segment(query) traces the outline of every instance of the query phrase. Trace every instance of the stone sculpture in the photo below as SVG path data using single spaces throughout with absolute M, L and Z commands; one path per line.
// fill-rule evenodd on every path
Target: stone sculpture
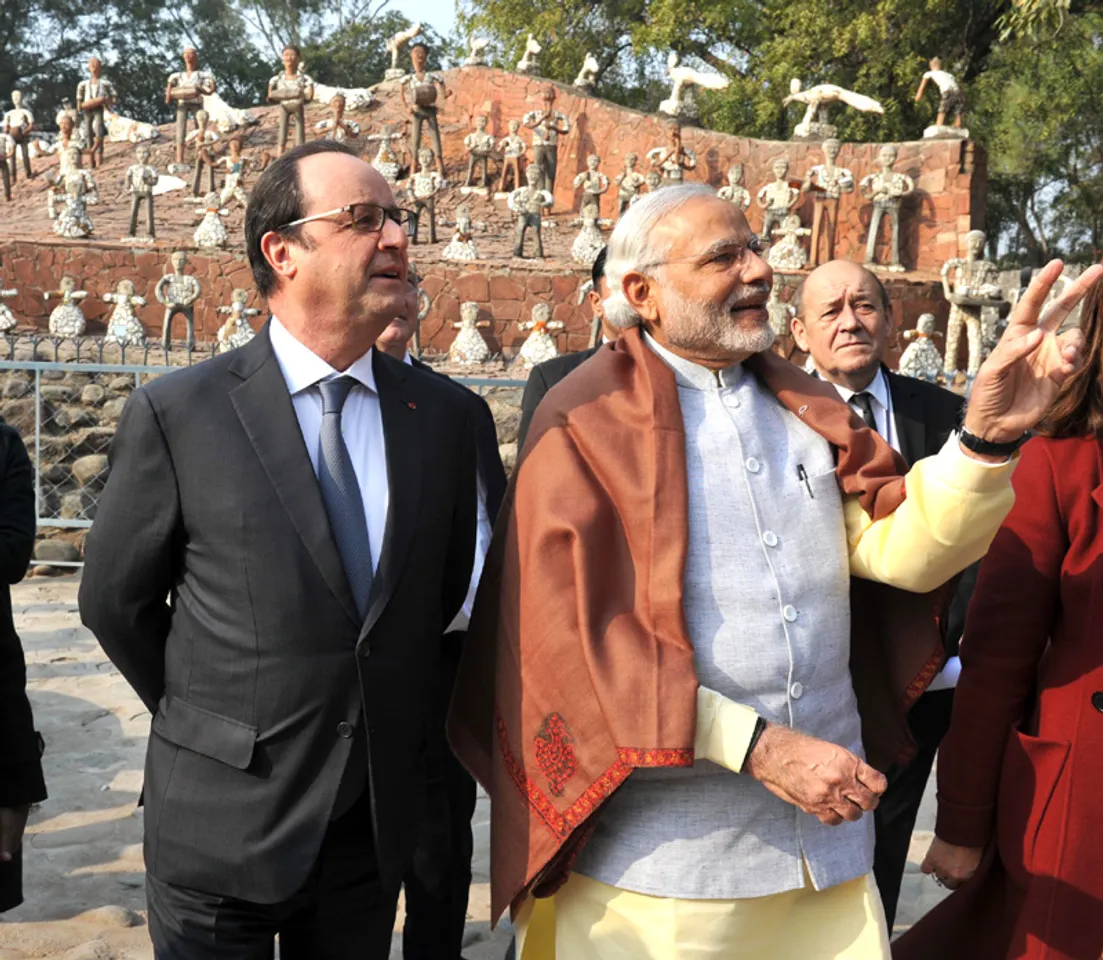
M 487 66 L 486 61 L 484 56 L 484 52 L 489 45 L 490 41 L 485 38 L 471 38 L 469 46 L 469 53 L 464 62 L 464 66 L 470 67 L 481 66 Z
M 329 101 L 332 114 L 330 118 L 318 122 L 315 126 L 318 136 L 344 143 L 347 139 L 356 139 L 360 133 L 360 125 L 354 121 L 346 120 L 344 116 L 347 100 L 345 94 L 337 93 Z
M 778 271 L 793 272 L 803 269 L 807 263 L 808 257 L 801 241 L 802 237 L 809 236 L 812 231 L 801 226 L 799 215 L 789 214 L 784 219 L 781 227 L 772 231 L 772 236 L 781 238 L 779 242 L 771 244 L 767 257 L 767 261 L 771 267 Z
M 104 147 L 106 135 L 105 112 L 115 102 L 116 92 L 112 83 L 102 77 L 102 63 L 98 58 L 93 56 L 88 61 L 89 78 L 78 83 L 76 94 L 76 108 L 83 118 L 84 138 L 89 150 L 93 169 L 103 162 Z
M 149 164 L 151 151 L 147 145 L 142 144 L 137 147 L 135 153 L 137 162 L 128 167 L 125 176 L 127 189 L 131 197 L 131 205 L 128 238 L 136 235 L 138 217 L 141 206 L 145 204 L 148 238 L 155 239 L 154 202 L 154 188 L 158 181 L 158 171 Z
M 879 102 L 869 97 L 833 84 L 821 84 L 803 90 L 801 81 L 795 77 L 790 84 L 790 94 L 783 101 L 783 106 L 793 102 L 806 104 L 806 110 L 802 120 L 794 127 L 793 140 L 819 140 L 837 137 L 837 128 L 827 121 L 827 104 L 841 102 L 863 112 L 883 114 L 884 110 Z
M 630 205 L 635 203 L 645 195 L 661 188 L 663 184 L 662 178 L 658 170 L 651 170 L 646 174 L 645 181 L 646 190 L 639 193 L 630 200 Z
M 46 291 L 43 295 L 47 303 L 52 297 L 60 299 L 60 303 L 51 312 L 48 323 L 49 332 L 54 336 L 73 338 L 83 335 L 86 329 L 86 321 L 79 303 L 88 296 L 87 291 L 77 289 L 77 282 L 73 277 L 66 275 L 61 278 L 59 291 Z
M 18 322 L 8 306 L 1 301 L 4 299 L 14 298 L 18 293 L 17 288 L 3 288 L 1 280 L 0 282 L 0 332 L 5 333 L 14 328 Z
M 526 322 L 519 322 L 519 327 L 523 330 L 532 330 L 520 350 L 516 362 L 525 369 L 530 370 L 538 364 L 558 356 L 558 351 L 551 331 L 560 330 L 565 326 L 561 321 L 552 321 L 552 307 L 546 303 L 538 303 L 533 306 L 531 319 Z
M 587 169 L 576 175 L 573 182 L 574 189 L 582 189 L 582 197 L 580 205 L 580 214 L 584 222 L 588 218 L 596 221 L 600 216 L 600 197 L 609 190 L 610 184 L 609 178 L 599 170 L 601 159 L 598 155 L 590 155 L 587 159 Z
M 114 309 L 107 322 L 104 343 L 114 343 L 124 347 L 132 345 L 141 347 L 145 342 L 144 329 L 135 312 L 135 306 L 145 306 L 145 299 L 135 294 L 135 288 L 132 281 L 125 279 L 118 281 L 116 292 L 103 294 L 101 299 L 106 302 L 115 304 Z
M 193 236 L 194 243 L 198 248 L 213 249 L 223 247 L 228 242 L 229 236 L 221 218 L 226 215 L 227 211 L 219 208 L 219 195 L 212 190 L 204 197 L 204 209 L 202 213 L 200 222 Z
M 410 223 L 410 243 L 418 243 L 421 214 L 427 212 L 429 225 L 429 243 L 437 243 L 435 211 L 436 196 L 446 187 L 447 183 L 437 170 L 432 168 L 436 159 L 432 149 L 424 148 L 418 153 L 419 169 L 410 179 L 409 188 L 413 203 L 413 217 Z
M 235 136 L 228 141 L 228 150 L 227 154 L 219 158 L 217 163 L 225 168 L 225 177 L 219 197 L 220 206 L 226 207 L 231 201 L 236 200 L 243 209 L 247 206 L 248 196 L 245 186 L 244 178 L 246 170 L 256 162 L 251 159 L 244 158 L 242 154 L 242 141 L 240 136 Z
M 591 95 L 594 91 L 600 70 L 600 65 L 592 53 L 587 52 L 582 66 L 572 85 L 587 95 Z
M 227 314 L 228 318 L 218 331 L 216 336 L 218 353 L 224 353 L 242 346 L 254 338 L 255 334 L 248 318 L 260 315 L 262 310 L 246 306 L 249 294 L 246 289 L 236 288 L 232 292 L 230 305 L 222 305 L 217 308 L 220 314 Z
M 768 321 L 776 337 L 791 336 L 791 320 L 797 314 L 794 305 L 781 301 L 781 293 L 785 284 L 776 279 L 772 285 L 767 303 Z
M 637 171 L 638 155 L 634 152 L 629 152 L 624 159 L 624 170 L 616 176 L 614 182 L 618 190 L 618 205 L 617 212 L 618 218 L 623 215 L 637 196 L 645 182 L 645 177 Z
M 672 81 L 673 85 L 668 99 L 661 101 L 658 107 L 659 112 L 686 122 L 695 123 L 699 118 L 699 110 L 695 98 L 694 87 L 713 90 L 724 90 L 730 85 L 730 79 L 720 74 L 712 73 L 705 73 L 689 67 L 679 65 L 679 56 L 675 51 L 668 54 L 666 74 Z
M 718 197 L 735 205 L 745 211 L 750 207 L 751 195 L 744 185 L 744 167 L 742 163 L 731 165 L 727 172 L 727 185 L 719 188 L 717 192 Z
M 924 313 L 918 317 L 916 329 L 904 331 L 903 338 L 910 342 L 901 355 L 897 369 L 903 375 L 935 383 L 943 365 L 943 359 L 933 341 L 935 337 L 942 336 L 935 329 L 935 315 L 928 313 Z
M 391 56 L 391 67 L 384 72 L 384 80 L 402 80 L 406 74 L 398 65 L 399 56 L 404 47 L 421 33 L 422 26 L 419 21 L 408 28 L 393 35 L 386 43 L 386 50 Z
M 75 147 L 83 153 L 84 143 L 82 134 L 77 132 L 73 118 L 67 112 L 61 112 L 58 120 L 59 132 L 55 141 L 46 149 L 46 153 L 58 155 L 58 166 L 57 175 L 63 175 L 67 170 L 67 152 L 70 147 Z M 49 170 L 46 175 L 49 180 Z
M 837 139 L 829 138 L 822 143 L 824 162 L 810 168 L 807 172 L 801 189 L 802 193 L 812 192 L 814 206 L 811 239 L 811 265 L 814 267 L 834 259 L 840 197 L 844 193 L 852 193 L 855 188 L 855 181 L 851 170 L 835 165 L 842 145 Z M 826 240 L 825 256 L 820 257 L 820 239 Z
M 539 64 L 539 55 L 542 51 L 542 47 L 529 32 L 523 55 L 516 65 L 515 72 L 524 75 L 538 76 Z
M 11 177 L 9 165 L 14 162 L 14 143 L 11 137 L 0 131 L 0 176 L 2 180 L 4 196 L 7 202 L 12 202 L 11 183 Z
M 171 74 L 167 81 L 165 96 L 165 105 L 175 105 L 176 113 L 175 141 L 176 145 L 176 163 L 181 166 L 184 164 L 185 143 L 188 118 L 204 108 L 203 95 L 213 95 L 216 91 L 215 77 L 208 71 L 199 69 L 198 53 L 193 47 L 187 47 L 182 53 L 185 69 Z M 178 172 L 170 169 L 170 173 Z
M 490 183 L 489 172 L 489 159 L 494 150 L 495 144 L 495 137 L 487 131 L 488 118 L 484 115 L 477 115 L 475 119 L 475 129 L 466 136 L 464 142 L 468 155 L 468 166 L 464 186 L 464 190 L 478 189 L 485 193 L 489 192 Z M 481 167 L 481 183 L 479 188 L 474 188 L 472 182 L 476 166 Z
M 519 135 L 520 121 L 515 119 L 509 121 L 508 126 L 509 134 L 498 142 L 497 148 L 503 155 L 503 163 L 497 189 L 497 193 L 505 193 L 507 173 L 512 175 L 512 182 L 511 189 L 518 189 L 521 185 L 522 171 L 526 165 L 527 153 L 527 142 Z
M 442 252 L 441 257 L 448 260 L 470 262 L 478 259 L 478 252 L 473 237 L 474 225 L 471 218 L 470 208 L 462 203 L 456 210 L 455 230 L 452 239 Z
M 72 145 L 68 150 L 66 160 L 69 169 L 59 180 L 62 207 L 54 222 L 54 232 L 61 236 L 73 239 L 88 237 L 93 231 L 93 225 L 86 208 L 99 202 L 97 186 L 90 171 L 80 168 L 80 149 Z M 57 201 L 55 193 L 48 194 L 48 204 L 52 214 Z
M 583 211 L 580 232 L 572 244 L 572 259 L 577 263 L 587 266 L 592 266 L 598 255 L 605 246 L 605 239 L 599 227 L 595 208 L 589 208 Z
M 195 158 L 192 188 L 193 196 L 200 196 L 200 185 L 204 168 L 208 171 L 209 191 L 215 191 L 215 160 L 213 154 L 213 148 L 221 139 L 218 133 L 210 127 L 208 113 L 201 108 L 195 114 L 196 129 L 187 134 L 186 140 L 195 142 Z
M 33 175 L 29 152 L 30 136 L 35 127 L 33 113 L 23 105 L 23 96 L 22 91 L 16 90 L 11 93 L 12 109 L 3 114 L 3 132 L 11 139 L 14 149 L 10 164 L 11 181 L 16 182 L 18 175 L 17 160 L 21 153 L 25 175 L 29 180 Z
M 112 142 L 121 142 L 134 144 L 156 139 L 160 135 L 157 127 L 151 124 L 121 116 L 109 109 L 104 112 L 108 140 Z
M 969 132 L 962 125 L 965 102 L 964 96 L 954 76 L 942 70 L 941 58 L 934 57 L 929 62 L 929 69 L 923 75 L 915 97 L 917 103 L 921 102 L 929 81 L 933 82 L 940 92 L 940 100 L 935 124 L 926 128 L 923 135 L 925 139 L 952 137 L 968 138 Z M 953 122 L 952 127 L 946 125 L 947 116 L 952 116 Z
M 331 104 L 336 97 L 340 96 L 344 98 L 346 109 L 354 112 L 366 109 L 375 102 L 375 98 L 370 88 L 360 87 L 336 87 L 314 82 L 315 102 L 326 104 Z
M 479 328 L 487 328 L 491 326 L 489 321 L 479 321 L 478 316 L 480 309 L 477 302 L 461 302 L 460 309 L 461 320 L 452 324 L 459 331 L 449 348 L 448 356 L 450 361 L 459 364 L 471 365 L 486 362 L 492 355 L 483 335 L 479 333 Z
M 900 207 L 902 199 L 914 192 L 915 186 L 911 177 L 893 170 L 898 154 L 894 145 L 884 145 L 878 154 L 879 170 L 865 177 L 859 185 L 860 194 L 874 203 L 869 230 L 865 260 L 866 264 L 874 264 L 879 230 L 883 218 L 887 215 L 891 225 L 890 258 L 887 269 L 900 272 L 905 268 L 900 264 L 899 230 Z
M 542 215 L 544 210 L 551 207 L 554 201 L 552 194 L 541 186 L 543 177 L 540 170 L 535 164 L 526 168 L 525 174 L 527 185 L 512 192 L 509 197 L 508 204 L 510 210 L 517 214 L 514 257 L 524 257 L 524 243 L 526 234 L 531 228 L 535 233 L 535 258 L 543 258 L 544 254 L 542 243 Z
M 554 109 L 554 105 L 557 95 L 554 85 L 549 84 L 544 87 L 542 94 L 543 109 L 528 111 L 521 120 L 525 126 L 533 131 L 533 166 L 542 172 L 542 188 L 554 194 L 558 160 L 558 137 L 570 132 L 570 122 L 566 115 Z
M 186 325 L 186 343 L 189 349 L 193 349 L 195 345 L 195 329 L 194 306 L 202 292 L 199 280 L 195 277 L 184 273 L 184 269 L 187 264 L 187 254 L 183 251 L 176 251 L 171 255 L 170 262 L 171 273 L 163 275 L 158 281 L 154 289 L 154 296 L 165 308 L 163 324 L 163 345 L 167 351 L 171 345 L 171 322 L 178 313 L 184 317 Z
M 305 126 L 304 111 L 305 105 L 313 100 L 315 91 L 312 78 L 301 71 L 301 53 L 297 46 L 289 44 L 282 51 L 283 72 L 272 77 L 268 83 L 267 101 L 278 103 L 280 107 L 278 132 L 276 142 L 276 156 L 280 156 L 285 151 L 289 130 L 289 125 L 293 120 L 296 130 L 296 145 L 305 144 Z
M 787 158 L 777 157 L 772 164 L 775 180 L 759 189 L 756 199 L 757 205 L 765 210 L 761 235 L 765 242 L 769 244 L 773 228 L 781 224 L 800 199 L 800 191 L 789 183 L 788 177 L 789 165 Z
M 975 377 L 986 355 L 982 313 L 985 308 L 1007 308 L 1000 285 L 997 266 L 982 257 L 987 238 L 983 231 L 973 230 L 966 235 L 966 258 L 951 258 L 942 267 L 941 278 L 944 295 L 951 305 L 947 326 L 946 349 L 943 370 L 947 384 L 952 384 L 957 375 L 957 365 L 962 329 L 966 332 L 968 351 L 966 377 L 969 382 Z
M 371 164 L 389 183 L 393 184 L 397 182 L 401 166 L 399 159 L 392 145 L 394 141 L 405 138 L 405 132 L 400 130 L 396 131 L 391 126 L 385 126 L 382 133 L 370 135 L 366 138 L 369 143 L 375 142 L 379 144 L 378 150 Z
M 648 151 L 647 158 L 652 169 L 658 171 L 661 176 L 661 186 L 678 185 L 684 181 L 685 171 L 696 169 L 697 161 L 694 151 L 683 145 L 681 127 L 677 121 L 670 121 L 667 125 L 668 141 L 666 145 L 655 147 Z
M 233 107 L 226 102 L 218 93 L 203 96 L 203 109 L 207 111 L 210 120 L 221 134 L 225 134 L 260 123 L 259 118 L 249 110 Z
M 419 41 L 411 47 L 412 72 L 403 78 L 401 89 L 402 101 L 409 110 L 413 129 L 411 153 L 415 158 L 419 156 L 423 124 L 428 125 L 433 141 L 438 173 L 444 175 L 442 146 L 438 121 L 438 89 L 446 97 L 452 97 L 452 91 L 447 88 L 441 74 L 427 72 L 426 68 L 428 53 L 426 45 Z

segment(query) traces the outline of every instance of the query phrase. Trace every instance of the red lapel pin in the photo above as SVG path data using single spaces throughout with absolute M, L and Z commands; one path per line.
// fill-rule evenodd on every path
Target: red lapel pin
M 412 402 L 407 402 L 407 406 L 412 410 L 416 410 L 416 403 L 411 401 Z

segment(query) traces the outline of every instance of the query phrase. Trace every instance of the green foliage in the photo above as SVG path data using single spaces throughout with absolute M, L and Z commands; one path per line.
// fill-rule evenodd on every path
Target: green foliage
M 390 56 L 385 47 L 387 39 L 411 25 L 406 17 L 395 11 L 389 11 L 368 22 L 354 22 L 336 30 L 318 41 L 308 44 L 303 50 L 304 59 L 314 80 L 332 85 L 357 86 L 370 86 L 382 80 L 384 71 L 390 67 Z M 427 43 L 429 53 L 428 64 L 430 69 L 440 69 L 442 55 L 448 48 L 447 44 L 432 27 L 423 27 L 421 38 Z

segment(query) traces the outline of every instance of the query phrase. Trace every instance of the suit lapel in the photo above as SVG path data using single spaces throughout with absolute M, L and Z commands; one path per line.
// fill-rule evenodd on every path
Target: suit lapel
M 373 366 L 379 398 L 386 452 L 389 506 L 382 548 L 373 582 L 368 612 L 361 627 L 359 638 L 362 642 L 374 626 L 393 593 L 416 527 L 421 487 L 423 430 L 421 413 L 417 409 L 418 393 L 406 365 L 387 357 L 376 351 L 373 355 Z
M 238 351 L 230 369 L 244 380 L 229 394 L 243 427 L 287 514 L 330 589 L 355 624 L 360 621 L 339 553 L 331 535 L 328 518 L 283 374 L 274 354 L 266 327 L 252 342 Z
M 926 455 L 927 445 L 927 427 L 921 402 L 916 391 L 908 378 L 887 371 L 887 379 L 893 407 L 893 415 L 901 454 L 909 467 Z

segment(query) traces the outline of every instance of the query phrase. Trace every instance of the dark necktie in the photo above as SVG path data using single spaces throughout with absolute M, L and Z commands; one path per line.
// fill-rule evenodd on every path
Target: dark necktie
M 872 404 L 872 398 L 870 393 L 863 391 L 852 396 L 851 402 L 859 411 L 865 424 L 873 431 L 877 433 L 877 427 Z
M 331 531 L 343 564 L 350 589 L 361 618 L 366 616 L 372 579 L 372 559 L 362 494 L 342 432 L 342 410 L 349 393 L 357 381 L 349 375 L 320 381 L 318 385 L 323 399 L 323 415 L 319 439 L 318 480 Z

